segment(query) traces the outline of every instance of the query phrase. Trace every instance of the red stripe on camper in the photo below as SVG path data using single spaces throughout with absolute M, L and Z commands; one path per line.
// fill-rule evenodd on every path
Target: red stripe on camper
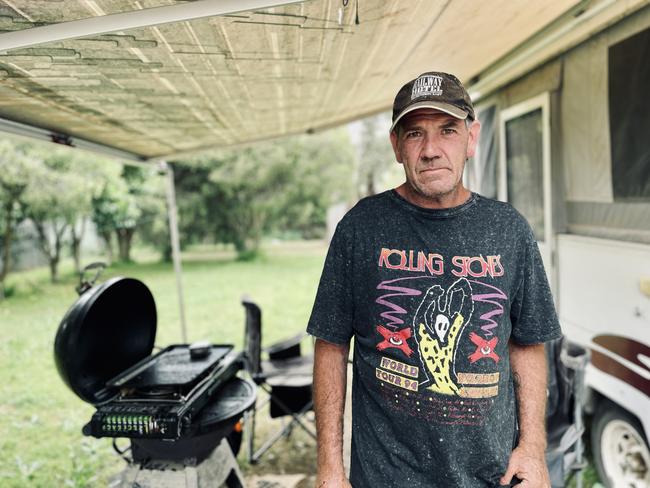
M 600 352 L 592 350 L 591 357 L 591 361 L 594 366 L 600 370 L 617 378 L 632 386 L 648 396 L 650 396 L 650 380 L 644 378 L 640 375 L 614 359 Z
M 615 335 L 598 335 L 593 338 L 593 342 L 603 347 L 629 361 L 649 372 L 650 372 L 649 366 L 638 358 L 640 354 L 650 359 L 650 346 L 631 339 Z

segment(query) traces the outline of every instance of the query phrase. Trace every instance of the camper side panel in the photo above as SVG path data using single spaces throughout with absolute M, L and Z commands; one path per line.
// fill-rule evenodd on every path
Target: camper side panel
M 592 360 L 587 370 L 586 379 L 588 385 L 635 415 L 643 424 L 646 434 L 650 432 L 650 246 L 572 235 L 560 235 L 558 239 L 559 277 L 559 314 L 565 334 L 573 340 L 589 347 L 592 351 Z

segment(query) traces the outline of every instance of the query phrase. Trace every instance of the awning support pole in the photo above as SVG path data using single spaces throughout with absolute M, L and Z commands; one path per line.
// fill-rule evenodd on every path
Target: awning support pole
M 58 23 L 25 29 L 0 33 L 0 52 L 5 53 L 13 49 L 26 48 L 49 43 L 134 29 L 197 19 L 246 11 L 252 11 L 270 8 L 295 3 L 300 3 L 306 0 L 196 0 L 194 1 L 117 13 Z
M 180 251 L 180 245 L 178 227 L 178 220 L 175 191 L 174 176 L 172 166 L 161 160 L 160 165 L 161 169 L 165 172 L 167 179 L 166 191 L 167 201 L 169 226 L 172 252 L 172 257 L 176 281 L 179 305 L 179 314 L 181 329 L 182 342 L 187 344 L 187 333 L 184 304 L 182 281 L 182 269 Z

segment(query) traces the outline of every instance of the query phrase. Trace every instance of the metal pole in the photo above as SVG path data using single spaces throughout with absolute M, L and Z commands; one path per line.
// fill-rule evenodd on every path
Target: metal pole
M 167 186 L 166 190 L 169 226 L 172 250 L 172 256 L 176 281 L 179 305 L 179 314 L 181 326 L 182 343 L 187 343 L 187 333 L 184 304 L 182 282 L 182 270 L 180 252 L 180 248 L 177 211 L 173 170 L 171 166 L 164 161 L 160 161 L 160 166 L 167 176 Z
M 35 46 L 48 43 L 140 28 L 171 23 L 187 21 L 209 17 L 270 8 L 295 3 L 300 3 L 305 0 L 195 0 L 195 1 L 98 16 L 1 33 L 0 38 L 0 52 L 4 53 L 10 50 Z
M 576 488 L 583 488 L 583 483 L 584 471 L 586 464 L 584 457 L 584 449 L 582 435 L 584 428 L 584 414 L 583 409 L 584 405 L 585 385 L 585 371 L 590 359 L 589 351 L 585 350 L 584 354 L 579 357 L 578 367 L 575 371 L 575 392 L 574 415 L 576 427 L 581 434 L 578 438 L 576 444 L 576 456 L 575 463 L 578 469 L 576 473 Z

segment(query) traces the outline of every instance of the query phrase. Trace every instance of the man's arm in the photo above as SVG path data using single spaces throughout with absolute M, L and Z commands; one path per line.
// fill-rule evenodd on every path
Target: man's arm
M 342 452 L 343 448 L 343 423 L 347 378 L 347 361 L 350 344 L 336 345 L 317 338 L 315 345 L 314 370 L 313 378 L 314 382 L 314 408 L 316 416 L 317 439 L 318 451 L 317 456 L 318 472 L 316 487 L 338 488 L 351 487 L 345 475 Z
M 550 487 L 549 476 L 545 460 L 546 438 L 545 423 L 547 371 L 546 358 L 544 344 L 528 345 L 518 345 L 512 342 L 509 343 L 511 368 L 515 384 L 515 392 L 518 405 L 519 427 L 519 444 L 512 452 L 507 470 L 501 480 L 501 484 L 509 484 L 514 476 L 523 481 L 516 486 L 523 488 L 545 488 Z

